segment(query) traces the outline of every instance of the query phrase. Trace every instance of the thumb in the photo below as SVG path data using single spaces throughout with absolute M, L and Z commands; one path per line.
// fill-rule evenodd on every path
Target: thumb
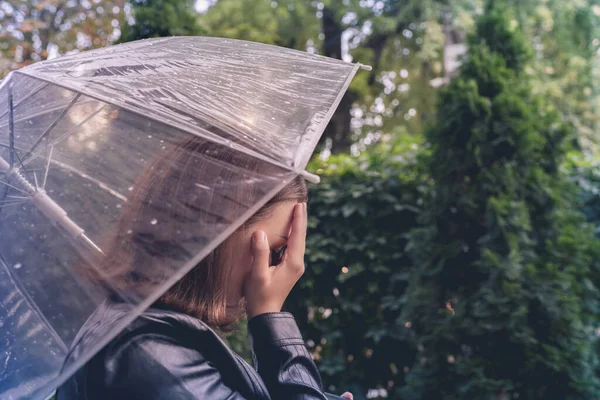
M 348 392 L 346 392 L 341 395 L 341 397 L 342 397 L 349 400 L 353 400 L 353 396 L 352 393 Z
M 264 276 L 268 273 L 270 265 L 269 264 L 269 259 L 270 251 L 267 237 L 264 232 L 259 230 L 254 233 L 252 237 L 252 256 L 253 254 L 252 272 L 250 272 L 256 276 Z

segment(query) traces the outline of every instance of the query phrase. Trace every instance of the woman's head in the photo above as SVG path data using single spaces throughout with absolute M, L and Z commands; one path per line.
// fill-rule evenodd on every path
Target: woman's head
M 238 318 L 242 311 L 241 299 L 243 283 L 251 264 L 250 237 L 257 228 L 266 232 L 274 257 L 285 245 L 290 226 L 294 204 L 307 201 L 307 190 L 303 178 L 261 160 L 198 137 L 187 137 L 175 143 L 148 165 L 138 179 L 118 221 L 115 233 L 107 247 L 107 256 L 101 269 L 104 280 L 119 296 L 135 300 L 146 295 L 163 282 L 183 264 L 243 217 L 247 210 L 287 182 L 272 198 L 158 300 L 157 305 L 195 316 L 215 327 L 225 327 Z
M 163 296 L 158 302 L 172 309 L 197 317 L 210 325 L 225 328 L 238 318 L 243 312 L 242 298 L 244 281 L 250 270 L 252 261 L 251 246 L 251 237 L 254 231 L 261 230 L 265 232 L 272 252 L 272 264 L 276 265 L 277 259 L 285 249 L 290 230 L 294 206 L 307 200 L 307 190 L 303 177 L 296 177 L 236 231 L 231 235 Z

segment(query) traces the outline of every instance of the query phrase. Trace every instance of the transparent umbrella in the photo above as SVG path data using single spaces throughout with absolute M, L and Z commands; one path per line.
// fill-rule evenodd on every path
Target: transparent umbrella
M 319 179 L 304 170 L 325 127 L 360 65 L 263 44 L 214 38 L 176 37 L 135 42 L 42 62 L 13 72 L 0 85 L 0 397 L 4 399 L 47 398 L 53 391 L 281 189 L 300 174 L 313 181 Z M 80 327 L 111 291 L 119 294 L 130 306 L 128 315 L 74 364 L 62 370 L 65 356 Z M 135 243 L 130 262 L 145 266 L 125 283 L 123 276 L 109 269 L 116 249 L 122 251 Z M 150 199 L 143 194 L 150 192 L 156 194 Z

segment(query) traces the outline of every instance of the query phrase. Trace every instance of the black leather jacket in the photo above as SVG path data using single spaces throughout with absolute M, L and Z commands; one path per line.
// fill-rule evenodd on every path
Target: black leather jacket
M 304 343 L 293 316 L 288 313 L 270 313 L 257 316 L 248 321 L 248 330 L 253 349 L 253 357 L 256 371 L 226 345 L 215 332 L 198 319 L 176 312 L 152 308 L 145 312 L 86 364 L 57 391 L 57 400 L 180 399 L 240 400 L 245 399 L 317 399 L 340 398 L 323 393 L 320 375 Z M 84 351 L 97 343 L 131 310 L 129 305 L 105 302 L 89 319 L 76 337 L 65 363 L 69 365 L 78 359 Z

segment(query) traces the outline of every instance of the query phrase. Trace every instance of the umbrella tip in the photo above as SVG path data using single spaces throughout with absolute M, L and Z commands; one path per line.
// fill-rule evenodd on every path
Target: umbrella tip
M 306 171 L 301 171 L 300 174 L 308 181 L 312 183 L 316 184 L 320 183 L 321 179 L 320 176 L 310 173 Z
M 367 71 L 372 71 L 372 67 L 369 65 L 364 65 L 359 63 L 360 70 L 361 69 Z

